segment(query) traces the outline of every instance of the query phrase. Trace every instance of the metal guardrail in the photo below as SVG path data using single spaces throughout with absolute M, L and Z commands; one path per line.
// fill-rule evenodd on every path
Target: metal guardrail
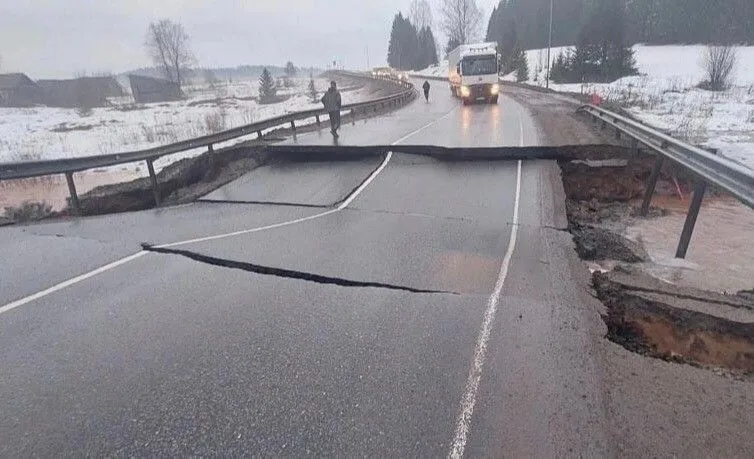
M 609 125 L 616 129 L 616 135 L 619 139 L 623 133 L 630 138 L 634 149 L 638 149 L 642 145 L 657 153 L 657 158 L 648 182 L 641 210 L 641 215 L 647 215 L 658 179 L 665 160 L 669 160 L 692 172 L 697 178 L 692 199 L 676 254 L 676 258 L 685 258 L 707 185 L 712 184 L 728 192 L 749 207 L 754 209 L 754 171 L 734 161 L 681 141 L 655 129 L 623 116 L 593 105 L 583 105 L 578 110 L 592 115 L 596 121 L 601 122 L 603 128 Z
M 663 156 L 688 169 L 708 182 L 726 190 L 749 207 L 754 208 L 754 171 L 736 162 L 683 142 L 648 126 L 599 107 L 591 105 L 583 105 L 579 110 L 588 113 L 613 127 Z
M 142 161 L 146 161 L 155 194 L 156 204 L 160 204 L 160 196 L 152 162 L 164 156 L 189 150 L 205 147 L 211 152 L 215 144 L 254 134 L 261 139 L 265 130 L 289 126 L 295 132 L 296 122 L 314 118 L 317 124 L 321 124 L 320 117 L 328 113 L 322 108 L 291 113 L 241 126 L 217 133 L 177 142 L 162 146 L 135 151 L 102 155 L 49 160 L 9 163 L 0 163 L 0 180 L 18 179 L 61 174 L 65 174 L 68 182 L 72 208 L 78 210 L 78 198 L 73 180 L 73 173 L 86 170 Z M 388 81 L 399 86 L 401 90 L 395 94 L 363 102 L 342 105 L 341 112 L 349 112 L 354 116 L 360 111 L 365 114 L 371 109 L 376 111 L 378 107 L 395 106 L 408 102 L 414 98 L 416 93 L 412 83 L 405 81 L 357 73 L 341 71 L 337 73 L 356 78 L 375 79 Z

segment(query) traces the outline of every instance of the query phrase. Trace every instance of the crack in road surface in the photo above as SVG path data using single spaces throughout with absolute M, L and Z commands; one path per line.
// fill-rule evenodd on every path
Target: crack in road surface
M 213 257 L 186 250 L 162 248 L 143 243 L 143 251 L 182 256 L 203 263 L 226 268 L 237 269 L 263 275 L 300 280 L 322 284 L 336 285 L 344 287 L 377 288 L 425 294 L 435 294 L 462 295 L 457 292 L 449 291 L 422 289 L 386 283 L 354 280 L 327 276 L 301 271 L 291 270 Z

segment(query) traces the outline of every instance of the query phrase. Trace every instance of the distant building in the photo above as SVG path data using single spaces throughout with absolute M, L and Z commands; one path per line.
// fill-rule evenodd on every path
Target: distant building
M 114 77 L 83 77 L 78 79 L 60 80 L 38 80 L 37 83 L 42 93 L 42 103 L 48 106 L 68 108 L 81 107 L 101 107 L 109 105 L 109 98 L 124 96 L 124 90 Z
M 181 99 L 182 93 L 178 85 L 168 80 L 149 77 L 136 75 L 128 75 L 133 96 L 136 103 L 151 103 L 173 101 Z
M 0 107 L 29 107 L 39 103 L 41 98 L 41 91 L 38 85 L 23 73 L 12 73 L 8 74 L 0 74 Z

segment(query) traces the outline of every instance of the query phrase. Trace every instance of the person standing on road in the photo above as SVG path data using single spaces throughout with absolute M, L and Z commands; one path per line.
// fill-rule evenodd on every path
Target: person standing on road
M 426 79 L 423 85 L 423 89 L 426 101 L 428 102 L 429 97 L 430 85 L 429 81 L 427 80 Z
M 337 138 L 338 134 L 337 132 L 341 125 L 340 112 L 342 104 L 341 95 L 337 89 L 337 85 L 335 81 L 331 81 L 331 84 L 328 90 L 323 96 L 321 100 L 329 116 L 331 127 L 331 132 L 333 136 Z

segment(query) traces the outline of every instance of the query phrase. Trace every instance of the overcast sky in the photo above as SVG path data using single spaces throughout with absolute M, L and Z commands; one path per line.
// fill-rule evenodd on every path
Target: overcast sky
M 118 73 L 150 64 L 143 45 L 149 21 L 166 18 L 181 22 L 189 34 L 201 67 L 235 66 L 247 64 L 281 65 L 291 59 L 296 65 L 322 67 L 336 59 L 348 68 L 366 68 L 367 48 L 372 68 L 385 63 L 390 29 L 393 16 L 399 10 L 408 13 L 410 0 L 0 0 L 0 73 L 18 71 L 26 73 L 33 78 L 65 78 L 81 71 Z M 484 27 L 497 0 L 476 0 L 484 10 Z M 435 10 L 435 32 L 439 34 L 439 0 L 429 0 Z

